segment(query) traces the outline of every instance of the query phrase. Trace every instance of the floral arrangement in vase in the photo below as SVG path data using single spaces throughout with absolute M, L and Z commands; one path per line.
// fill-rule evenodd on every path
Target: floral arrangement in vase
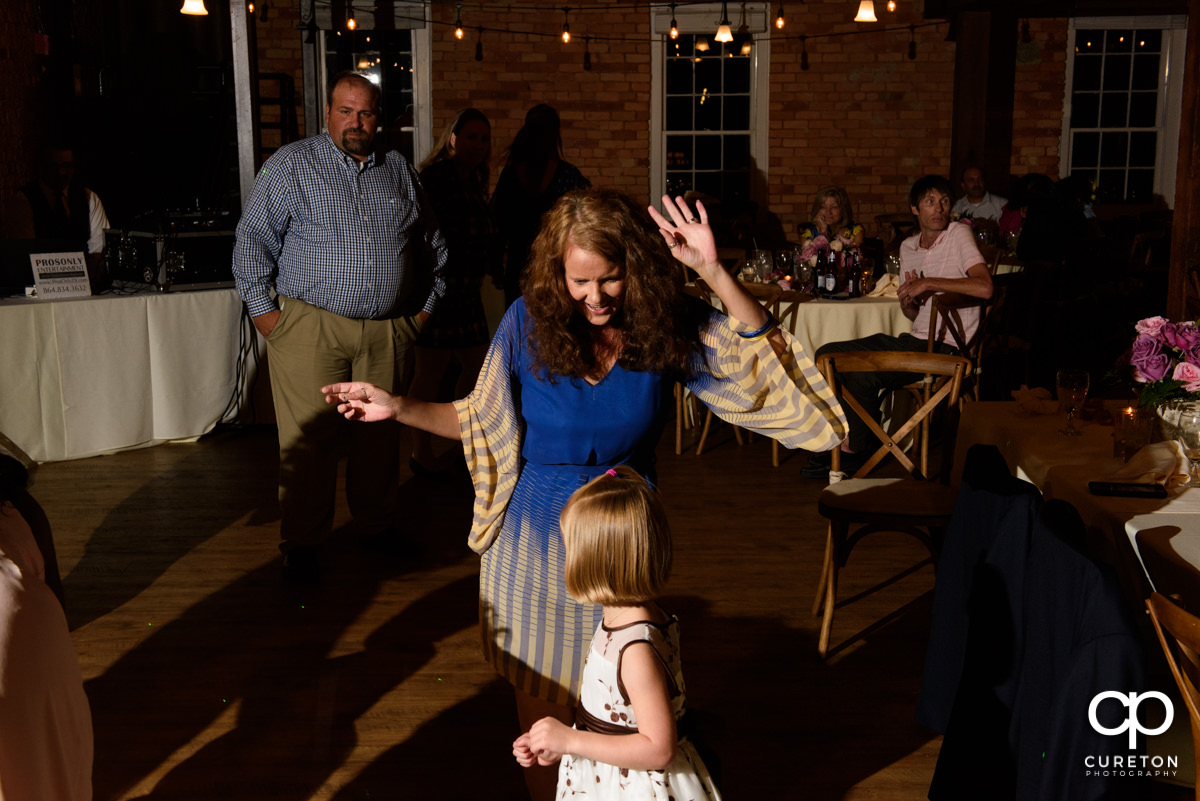
M 811 238 L 806 237 L 802 245 L 799 260 L 813 267 L 817 264 L 818 252 L 825 251 L 830 254 L 852 252 L 856 252 L 860 250 L 854 243 L 851 230 L 847 229 L 841 232 L 831 240 L 821 233 Z
M 1136 336 L 1128 356 L 1132 379 L 1136 385 L 1141 407 L 1156 408 L 1180 402 L 1200 401 L 1200 330 L 1195 321 L 1173 322 L 1157 316 L 1144 319 L 1136 323 Z

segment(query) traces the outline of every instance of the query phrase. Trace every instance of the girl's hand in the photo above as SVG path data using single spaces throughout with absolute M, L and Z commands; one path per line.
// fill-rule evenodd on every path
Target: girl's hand
M 659 226 L 660 231 L 676 259 L 697 272 L 701 278 L 711 283 L 717 272 L 724 271 L 718 257 L 714 235 L 708 223 L 708 215 L 701 201 L 697 201 L 695 214 L 681 196 L 673 200 L 665 194 L 662 199 L 663 205 L 670 217 L 670 222 L 654 207 L 648 207 L 650 215 Z
M 529 743 L 529 734 L 526 733 L 517 738 L 513 744 L 513 754 L 517 762 L 524 768 L 529 768 L 534 766 L 538 762 L 538 758 L 531 749 Z
M 363 382 L 346 382 L 323 386 L 320 391 L 325 394 L 325 401 L 332 404 L 336 403 L 338 412 L 344 415 L 347 419 L 366 422 L 372 422 L 396 419 L 397 410 L 403 398 L 391 394 L 371 384 Z
M 529 747 L 538 757 L 538 764 L 547 765 L 553 764 L 559 760 L 562 754 L 570 752 L 569 742 L 574 730 L 555 718 L 551 717 L 544 717 L 533 724 L 527 736 Z

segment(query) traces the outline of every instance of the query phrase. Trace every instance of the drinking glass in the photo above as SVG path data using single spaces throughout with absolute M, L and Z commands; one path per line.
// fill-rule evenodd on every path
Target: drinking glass
M 1178 420 L 1177 436 L 1178 441 L 1190 462 L 1190 478 L 1185 486 L 1190 487 L 1200 486 L 1200 410 L 1192 409 L 1184 409 Z
M 896 254 L 887 255 L 885 262 L 886 272 L 890 275 L 899 277 L 901 270 L 901 266 L 899 256 Z
M 1070 369 L 1057 371 L 1057 395 L 1061 411 L 1067 411 L 1067 426 L 1059 432 L 1069 436 L 1078 436 L 1081 432 L 1073 426 L 1074 417 L 1086 398 L 1089 384 L 1089 374 L 1083 370 Z

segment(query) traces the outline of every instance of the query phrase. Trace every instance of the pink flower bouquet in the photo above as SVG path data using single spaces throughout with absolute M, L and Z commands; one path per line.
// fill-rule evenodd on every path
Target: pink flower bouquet
M 1150 317 L 1136 323 L 1137 335 L 1128 356 L 1132 378 L 1138 385 L 1140 404 L 1145 407 L 1156 407 L 1172 401 L 1200 400 L 1200 328 L 1192 321 L 1173 323 L 1161 317 Z

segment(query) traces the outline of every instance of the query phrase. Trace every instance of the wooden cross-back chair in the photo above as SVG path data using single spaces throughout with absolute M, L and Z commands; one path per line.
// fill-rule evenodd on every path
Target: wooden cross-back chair
M 886 530 L 909 534 L 924 543 L 933 558 L 953 510 L 956 494 L 945 482 L 953 449 L 953 428 L 963 383 L 970 371 L 970 362 L 962 357 L 935 353 L 850 351 L 823 354 L 816 364 L 845 407 L 853 410 L 880 440 L 880 445 L 851 477 L 829 484 L 818 499 L 818 512 L 829 521 L 825 554 L 813 610 L 813 616 L 824 613 L 817 651 L 823 659 L 827 654 L 837 598 L 838 571 L 846 566 L 850 552 L 866 535 Z M 841 384 L 840 376 L 858 372 L 894 372 L 923 374 L 919 407 L 892 432 L 886 431 Z M 931 475 L 931 428 L 934 412 L 944 413 L 945 432 L 938 442 L 941 452 L 939 475 Z M 908 476 L 899 478 L 868 478 L 869 474 L 888 457 L 894 458 Z M 841 453 L 832 450 L 832 474 L 840 475 Z
M 971 369 L 967 378 L 971 395 L 975 401 L 980 400 L 980 389 L 983 348 L 987 330 L 987 323 L 993 308 L 991 300 L 962 296 L 934 295 L 931 300 L 928 352 L 933 353 L 938 342 L 943 341 L 957 348 L 960 354 L 970 362 Z M 972 336 L 967 337 L 962 311 L 976 308 L 980 317 Z M 966 398 L 965 394 L 960 397 L 960 401 Z M 947 332 L 949 337 L 942 337 Z
M 1186 611 L 1164 595 L 1156 592 L 1145 600 L 1152 622 L 1174 678 L 1182 696 L 1188 712 L 1191 728 L 1196 764 L 1200 766 L 1200 619 Z M 1196 783 L 1195 798 L 1200 801 L 1200 780 Z

